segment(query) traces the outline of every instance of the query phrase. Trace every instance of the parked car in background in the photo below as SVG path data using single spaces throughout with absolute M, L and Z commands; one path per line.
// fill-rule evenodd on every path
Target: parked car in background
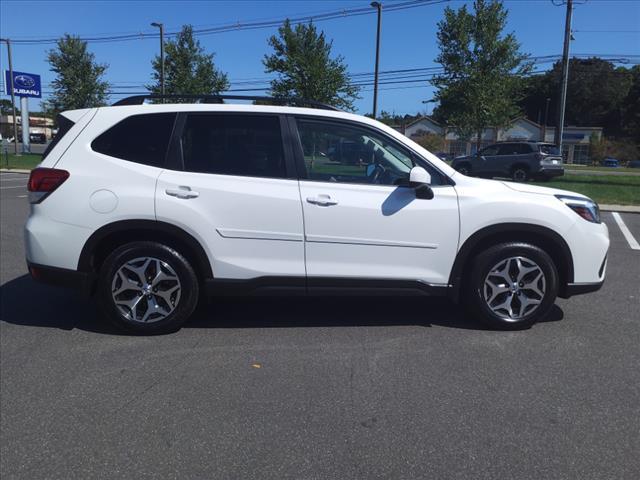
M 619 168 L 620 166 L 619 160 L 609 157 L 604 159 L 601 163 L 602 167 L 615 168 Z
M 523 182 L 532 178 L 536 179 L 545 180 L 564 174 L 563 160 L 558 147 L 552 144 L 539 142 L 505 142 L 491 145 L 472 155 L 458 157 L 454 159 L 451 165 L 453 168 L 466 175 L 486 178 L 501 177 L 508 177 L 516 181 Z
M 30 133 L 29 137 L 31 143 L 44 144 L 46 143 L 47 139 L 46 140 L 46 135 L 43 133 Z
M 628 168 L 640 168 L 640 160 L 633 160 L 628 163 Z
M 442 160 L 447 162 L 452 161 L 454 157 L 453 154 L 445 152 L 438 152 L 434 154 Z

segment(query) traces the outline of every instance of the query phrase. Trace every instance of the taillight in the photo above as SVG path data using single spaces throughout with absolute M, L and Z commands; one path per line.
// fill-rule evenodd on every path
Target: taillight
M 45 168 L 37 168 L 32 170 L 28 182 L 29 199 L 30 203 L 40 203 L 50 194 L 58 188 L 70 175 L 68 171 L 59 169 Z

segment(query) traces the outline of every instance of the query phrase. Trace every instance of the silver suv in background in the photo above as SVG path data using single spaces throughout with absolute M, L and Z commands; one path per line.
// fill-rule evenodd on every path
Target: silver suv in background
M 504 142 L 488 146 L 473 155 L 457 157 L 452 162 L 452 167 L 465 175 L 487 178 L 500 177 L 508 177 L 521 182 L 531 179 L 548 180 L 557 176 L 562 176 L 564 172 L 562 156 L 557 146 L 553 144 L 538 142 Z

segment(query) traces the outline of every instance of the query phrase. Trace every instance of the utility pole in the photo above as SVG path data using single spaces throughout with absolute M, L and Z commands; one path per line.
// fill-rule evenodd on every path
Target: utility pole
M 562 73 L 561 90 L 559 98 L 558 113 L 558 119 L 555 132 L 555 143 L 561 150 L 564 125 L 568 79 L 569 61 L 569 46 L 571 38 L 571 26 L 572 18 L 573 0 L 567 0 L 567 4 L 563 52 L 562 67 Z
M 10 85 L 9 85 L 12 104 L 12 116 L 13 120 L 14 140 L 14 147 L 15 155 L 19 156 L 18 146 L 17 123 L 16 111 L 15 104 L 14 81 L 12 62 L 11 46 L 10 39 L 6 38 L 7 39 L 0 39 L 0 41 L 5 42 L 7 46 L 8 58 L 9 69 L 10 75 Z
M 161 95 L 165 94 L 164 74 L 165 72 L 164 49 L 164 28 L 162 23 L 154 22 L 150 25 L 159 28 L 160 36 L 160 46 L 161 66 L 160 79 Z M 164 104 L 164 97 L 162 101 Z
M 372 115 L 374 119 L 376 118 L 377 110 L 378 80 L 379 66 L 380 35 L 381 29 L 381 16 L 382 4 L 377 1 L 372 1 L 370 6 L 377 9 L 377 25 L 376 48 L 374 82 L 373 107 Z
M 546 98 L 545 112 L 544 117 L 544 121 L 543 130 L 542 141 L 545 142 L 546 140 L 546 132 L 547 128 L 548 116 L 549 104 L 551 99 L 550 98 Z

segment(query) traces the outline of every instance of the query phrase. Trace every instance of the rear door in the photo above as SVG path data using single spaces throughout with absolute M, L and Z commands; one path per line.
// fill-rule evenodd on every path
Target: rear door
M 185 229 L 201 242 L 211 259 L 214 277 L 218 279 L 251 279 L 261 277 L 296 277 L 304 287 L 304 255 L 302 211 L 298 186 L 288 144 L 286 149 L 282 135 L 286 128 L 285 119 L 274 114 L 199 112 L 180 114 L 172 146 L 172 155 L 176 160 L 158 179 L 156 193 L 156 209 L 157 219 L 175 224 Z

